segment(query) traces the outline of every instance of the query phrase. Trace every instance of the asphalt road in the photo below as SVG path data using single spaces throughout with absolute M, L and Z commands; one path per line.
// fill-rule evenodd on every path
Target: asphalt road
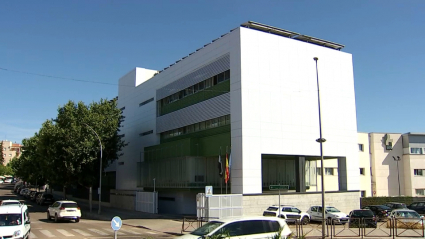
M 78 224 L 73 221 L 65 221 L 56 223 L 47 219 L 47 205 L 43 206 L 38 205 L 34 202 L 27 199 L 25 200 L 30 212 L 31 226 L 31 231 L 30 238 L 33 239 L 40 238 L 44 239 L 49 238 L 55 239 L 56 238 L 66 238 L 68 239 L 77 238 L 81 239 L 86 238 L 114 238 L 114 232 L 111 227 L 111 223 L 107 221 L 95 220 L 91 220 L 82 218 Z M 150 238 L 169 238 L 169 236 L 160 232 L 155 232 L 141 228 L 123 225 L 119 231 L 118 230 L 117 238 L 121 239 Z M 24 198 L 15 194 L 12 192 L 13 186 L 12 184 L 0 184 L 0 200 L 13 199 L 24 200 Z

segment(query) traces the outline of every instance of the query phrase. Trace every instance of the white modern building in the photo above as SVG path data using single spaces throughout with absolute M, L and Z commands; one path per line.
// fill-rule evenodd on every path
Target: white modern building
M 242 194 L 244 198 L 244 214 L 260 214 L 269 204 L 277 204 L 277 192 L 268 190 L 270 185 L 287 185 L 289 189 L 282 197 L 282 203 L 296 204 L 303 211 L 311 205 L 320 205 L 320 177 L 317 173 L 320 163 L 320 144 L 315 141 L 319 138 L 318 81 L 320 85 L 320 100 L 322 133 L 326 141 L 323 145 L 325 176 L 326 204 L 337 205 L 344 211 L 359 207 L 360 185 L 358 136 L 357 130 L 352 55 L 342 51 L 343 45 L 254 22 L 247 22 L 193 52 L 160 71 L 141 68 L 135 68 L 119 80 L 118 104 L 126 118 L 121 131 L 128 145 L 116 165 L 116 197 L 125 197 L 125 192 L 138 191 L 159 191 L 159 212 L 182 213 L 194 213 L 196 209 L 196 194 L 204 191 L 206 185 L 211 185 L 215 194 Z M 227 155 L 231 160 L 229 181 L 226 185 L 219 174 L 218 164 L 219 154 L 224 162 Z M 317 71 L 314 57 L 318 58 Z

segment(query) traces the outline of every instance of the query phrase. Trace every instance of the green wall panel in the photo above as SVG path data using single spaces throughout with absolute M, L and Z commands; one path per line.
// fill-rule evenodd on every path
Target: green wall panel
M 230 80 L 227 80 L 207 89 L 198 92 L 192 95 L 183 98 L 179 100 L 169 104 L 162 106 L 161 109 L 160 115 L 162 115 L 170 113 L 181 109 L 212 98 L 230 91 Z
M 201 131 L 164 140 L 158 145 L 143 148 L 144 150 L 145 160 L 151 160 L 169 158 L 188 156 L 203 156 L 205 157 L 218 155 L 220 147 L 222 148 L 222 155 L 224 155 L 226 151 L 226 147 L 230 150 L 230 125 L 226 125 L 219 127 Z

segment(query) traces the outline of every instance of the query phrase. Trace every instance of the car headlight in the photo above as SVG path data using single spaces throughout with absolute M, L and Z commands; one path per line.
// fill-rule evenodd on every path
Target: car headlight
M 14 232 L 13 235 L 15 237 L 20 236 L 21 235 L 21 231 L 19 230 L 18 230 Z

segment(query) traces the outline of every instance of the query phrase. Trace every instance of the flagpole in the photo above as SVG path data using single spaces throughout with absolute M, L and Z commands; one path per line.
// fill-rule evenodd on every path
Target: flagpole
M 226 195 L 227 193 L 227 186 L 228 178 L 227 180 L 228 172 L 228 157 L 227 153 L 228 149 L 226 145 L 226 150 L 225 165 L 225 175 L 224 179 L 225 177 L 226 191 Z
M 221 176 L 223 175 L 222 170 L 223 167 L 222 168 L 221 155 L 221 148 L 220 146 L 219 159 L 220 165 L 220 169 L 221 171 L 219 172 L 220 174 L 220 182 L 221 194 L 223 194 L 222 181 L 223 177 Z

